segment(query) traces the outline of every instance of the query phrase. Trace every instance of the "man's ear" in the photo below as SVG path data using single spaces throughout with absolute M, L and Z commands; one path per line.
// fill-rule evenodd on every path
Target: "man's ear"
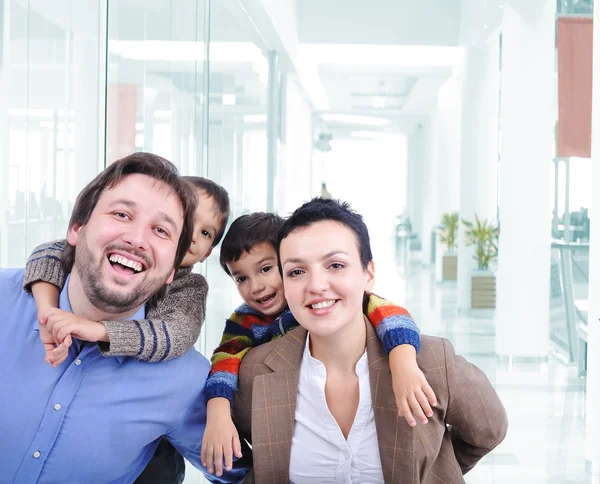
M 203 262 L 211 255 L 213 248 L 211 247 L 205 254 L 199 262 Z
M 67 235 L 67 239 L 68 243 L 72 246 L 76 246 L 79 235 L 82 228 L 82 225 L 78 224 L 75 224 L 69 228 Z
M 166 284 L 171 284 L 173 282 L 175 271 L 176 273 L 175 269 L 173 269 L 170 274 L 168 278 L 165 283 Z
M 368 264 L 367 268 L 366 269 L 367 276 L 367 280 L 365 284 L 365 291 L 370 293 L 374 286 L 375 282 L 375 273 L 374 262 L 371 260 Z

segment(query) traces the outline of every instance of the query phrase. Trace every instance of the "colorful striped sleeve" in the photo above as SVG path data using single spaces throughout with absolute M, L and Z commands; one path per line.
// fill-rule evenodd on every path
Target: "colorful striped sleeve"
M 212 367 L 206 383 L 205 391 L 207 400 L 217 397 L 225 397 L 232 403 L 238 387 L 238 377 L 241 360 L 250 349 L 271 339 L 269 328 L 275 318 L 260 315 L 245 304 L 240 307 L 227 319 L 221 343 L 215 350 L 211 359 Z M 263 335 L 257 338 L 257 334 Z M 260 331 L 263 327 L 265 331 Z
M 382 342 L 387 353 L 398 345 L 407 344 L 413 345 L 418 353 L 420 346 L 420 333 L 418 327 L 407 310 L 393 303 L 374 294 L 368 294 L 367 307 L 367 317 L 376 330 L 379 337 Z

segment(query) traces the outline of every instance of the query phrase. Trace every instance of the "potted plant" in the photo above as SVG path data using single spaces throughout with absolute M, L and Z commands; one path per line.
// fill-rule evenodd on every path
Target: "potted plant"
M 441 222 L 438 228 L 438 234 L 439 240 L 445 247 L 446 251 L 442 259 L 442 280 L 457 280 L 457 255 L 455 250 L 456 242 L 456 237 L 458 229 L 459 219 L 458 213 L 454 212 L 443 214 Z
M 478 268 L 472 275 L 471 284 L 471 307 L 475 309 L 491 309 L 495 308 L 496 295 L 496 282 L 494 273 L 490 269 L 490 265 L 496 260 L 498 252 L 498 242 L 499 230 L 496 225 L 484 218 L 483 221 L 475 214 L 475 223 L 467 220 L 462 220 L 464 228 L 465 246 L 475 246 L 475 253 L 474 257 L 477 262 Z

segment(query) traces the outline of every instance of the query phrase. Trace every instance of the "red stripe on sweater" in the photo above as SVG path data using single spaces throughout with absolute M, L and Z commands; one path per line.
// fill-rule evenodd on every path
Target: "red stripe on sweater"
M 380 306 L 368 314 L 368 317 L 376 329 L 382 321 L 384 319 L 391 316 L 406 316 L 411 317 L 410 313 L 404 308 L 397 306 Z
M 211 374 L 217 372 L 221 372 L 232 373 L 237 375 L 241 361 L 241 359 L 237 358 L 226 358 L 217 362 L 212 365 Z

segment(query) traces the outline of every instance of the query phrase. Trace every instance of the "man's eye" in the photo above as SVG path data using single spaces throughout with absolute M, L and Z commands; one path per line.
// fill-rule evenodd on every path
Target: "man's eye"
M 168 231 L 161 227 L 156 227 L 155 230 L 156 232 L 159 236 L 164 238 L 169 236 L 169 235 Z
M 202 236 L 208 239 L 212 238 L 212 237 L 211 233 L 205 230 L 202 230 L 201 233 Z
M 260 271 L 262 273 L 269 273 L 272 268 L 272 266 L 268 265 L 263 267 L 262 267 Z

